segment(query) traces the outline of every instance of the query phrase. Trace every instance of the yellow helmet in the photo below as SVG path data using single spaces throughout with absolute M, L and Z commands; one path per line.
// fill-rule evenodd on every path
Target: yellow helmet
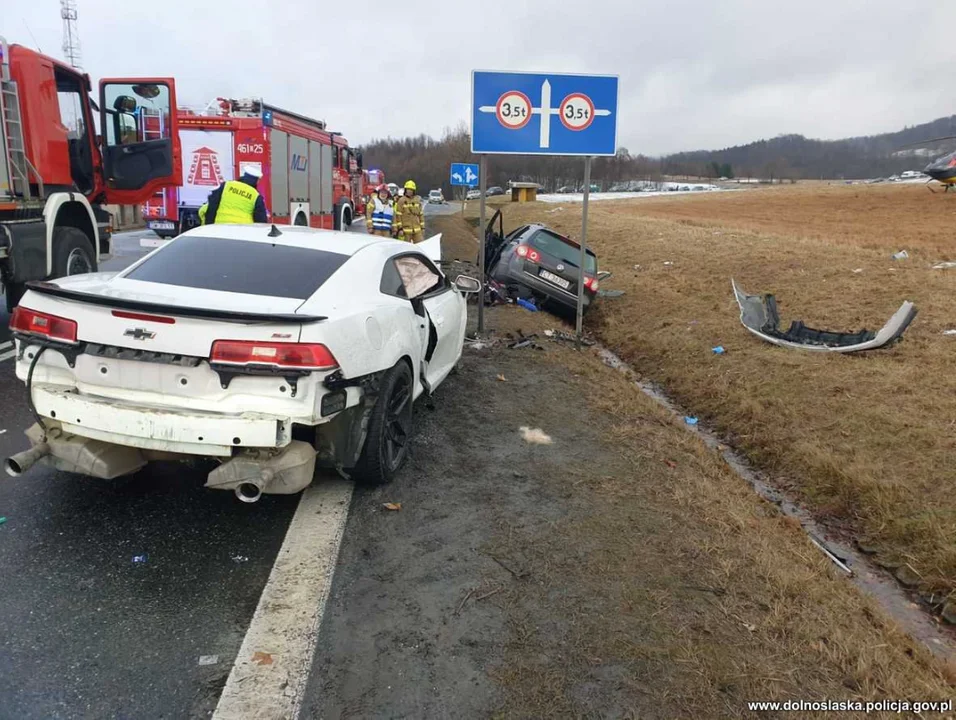
M 406 189 L 410 189 L 414 191 L 417 191 L 417 187 L 416 183 L 412 180 L 408 180 L 404 185 L 405 190 Z

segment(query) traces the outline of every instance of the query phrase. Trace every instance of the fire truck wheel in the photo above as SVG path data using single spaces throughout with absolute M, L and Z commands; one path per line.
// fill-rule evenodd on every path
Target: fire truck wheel
M 350 206 L 346 204 L 344 204 L 340 207 L 335 229 L 345 231 L 349 228 L 352 222 L 352 214 Z
M 92 245 L 87 237 L 81 230 L 71 227 L 59 227 L 54 230 L 53 240 L 54 250 L 53 277 L 63 277 L 87 273 L 95 272 L 96 266 Z

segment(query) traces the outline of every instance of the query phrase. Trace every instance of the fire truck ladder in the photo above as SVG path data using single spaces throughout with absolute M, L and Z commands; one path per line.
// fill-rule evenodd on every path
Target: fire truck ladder
M 45 196 L 42 178 L 27 156 L 25 149 L 16 82 L 12 80 L 10 72 L 9 49 L 6 39 L 0 36 L 0 200 L 12 200 L 19 195 L 23 200 L 30 201 L 33 197 L 30 182 L 30 173 L 36 178 L 40 198 Z

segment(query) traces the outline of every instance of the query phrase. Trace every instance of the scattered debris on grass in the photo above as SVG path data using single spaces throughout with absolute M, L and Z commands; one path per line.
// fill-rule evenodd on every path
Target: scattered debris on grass
M 808 539 L 817 547 L 838 567 L 848 575 L 853 575 L 853 571 L 848 567 L 846 558 L 841 558 L 837 555 L 821 541 L 812 534 L 807 532 Z
M 901 260 L 909 258 L 909 253 L 905 250 L 901 250 L 891 256 L 895 260 Z
M 518 305 L 527 310 L 533 312 L 537 312 L 538 309 L 533 302 L 524 298 L 518 298 L 517 303 Z
M 198 661 L 198 665 L 203 666 L 213 665 L 218 664 L 219 660 L 219 655 L 205 655 L 199 657 Z
M 132 561 L 133 564 L 145 564 L 147 561 L 147 554 L 137 555 L 133 556 Z
M 507 382 L 507 378 L 502 374 L 499 374 L 496 379 L 500 382 Z
M 606 299 L 613 299 L 621 297 L 626 293 L 622 290 L 615 289 L 607 290 L 599 289 L 597 294 L 599 298 Z
M 402 508 L 402 503 L 397 503 L 388 502 L 383 504 L 383 508 L 389 511 L 400 511 Z
M 949 330 L 944 330 L 942 334 L 948 336 L 956 336 L 956 329 L 947 329 Z
M 684 423 L 690 426 L 694 426 L 698 425 L 698 418 L 693 416 L 684 416 Z
M 261 666 L 273 664 L 273 655 L 274 654 L 260 651 L 254 651 L 251 661 Z
M 2 525 L 6 523 L 7 522 L 7 518 L 4 516 L 0 516 L 0 525 Z
M 577 343 L 577 338 L 575 334 L 565 331 L 545 330 L 544 332 L 545 336 L 551 340 L 558 342 Z M 586 335 L 581 338 L 581 344 L 585 346 L 592 346 L 596 344 L 596 341 Z
M 956 262 L 950 261 L 946 261 L 935 264 L 931 268 L 939 270 L 944 269 L 949 269 L 956 268 Z
M 8 431 L 5 429 L 0 429 L 0 435 L 2 435 L 6 433 Z
M 552 438 L 539 428 L 531 428 L 527 426 L 523 426 L 518 429 L 522 437 L 527 443 L 532 444 L 549 445 L 553 444 Z
M 239 563 L 243 563 L 249 560 L 248 556 L 239 555 L 235 555 L 230 559 L 234 562 Z
M 720 355 L 725 354 L 725 349 L 720 345 L 713 347 L 712 350 L 713 354 Z
M 778 328 L 780 320 L 774 295 L 768 294 L 761 296 L 747 294 L 732 281 L 732 286 L 740 311 L 740 321 L 750 332 L 764 340 L 778 346 L 801 349 L 845 353 L 882 348 L 891 344 L 901 337 L 918 312 L 912 302 L 905 301 L 878 333 L 864 329 L 854 333 L 836 332 L 811 328 L 798 320 L 793 321 L 785 333 Z
M 863 272 L 864 271 L 863 268 L 857 268 L 852 271 L 854 274 L 858 274 Z

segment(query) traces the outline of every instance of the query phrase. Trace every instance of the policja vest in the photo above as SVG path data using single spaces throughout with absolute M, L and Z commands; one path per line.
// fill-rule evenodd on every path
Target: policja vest
M 225 183 L 218 208 L 215 217 L 215 224 L 253 224 L 254 209 L 260 192 L 243 182 L 233 180 Z
M 393 205 L 390 201 L 382 202 L 378 196 L 374 196 L 371 202 L 373 203 L 371 217 L 373 231 L 382 231 L 391 233 L 393 222 L 394 210 Z

